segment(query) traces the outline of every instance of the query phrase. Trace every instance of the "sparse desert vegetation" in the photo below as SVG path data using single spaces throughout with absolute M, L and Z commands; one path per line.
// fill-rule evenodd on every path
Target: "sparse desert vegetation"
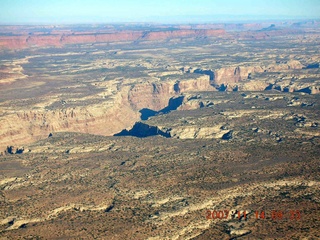
M 29 26 L 3 27 L 0 39 L 0 192 L 0 237 L 6 239 L 234 239 L 319 239 L 319 184 L 320 122 L 319 21 L 300 23 L 298 28 L 294 23 L 275 23 L 277 28 L 266 25 L 176 25 L 118 25 L 102 30 L 101 26 L 60 26 L 52 36 Z M 231 212 L 226 218 L 207 220 L 207 210 Z M 27 44 L 22 41 L 29 31 L 36 33 Z M 15 41 L 7 41 L 13 31 L 19 31 L 22 35 L 13 34 Z M 64 35 L 63 41 L 56 41 L 55 37 Z M 273 210 L 280 214 L 272 215 Z

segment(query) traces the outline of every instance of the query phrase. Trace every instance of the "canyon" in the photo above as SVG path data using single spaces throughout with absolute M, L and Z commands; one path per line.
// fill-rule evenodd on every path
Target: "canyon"
M 61 239 L 66 238 L 105 239 L 241 239 L 307 239 L 318 238 L 319 174 L 320 56 L 319 50 L 320 26 L 318 21 L 292 22 L 288 21 L 232 24 L 120 24 L 51 26 L 0 26 L 0 239 Z M 229 211 L 230 215 L 226 218 L 207 220 L 207 210 Z M 277 220 L 271 213 L 275 210 L 284 212 L 285 217 Z M 263 212 L 267 213 L 263 219 L 256 216 Z M 292 211 L 296 214 L 294 219 L 289 218 Z
M 195 52 L 194 58 L 200 54 L 196 51 L 202 52 L 204 59 L 210 58 L 211 44 L 196 48 L 192 46 L 194 40 L 190 39 L 182 40 L 182 44 L 191 45 L 187 50 L 172 49 L 177 44 L 168 42 L 165 49 L 160 37 L 160 45 L 151 49 L 146 44 L 130 45 L 131 50 L 119 50 L 117 45 L 108 50 L 102 50 L 104 46 L 85 47 L 79 51 L 77 47 L 72 45 L 53 54 L 58 48 L 45 48 L 36 54 L 4 61 L 2 66 L 3 78 L 0 83 L 2 91 L 2 110 L 0 136 L 0 148 L 2 152 L 10 145 L 19 147 L 46 137 L 52 132 L 71 131 L 111 136 L 131 126 L 141 118 L 139 110 L 146 109 L 157 111 L 165 108 L 172 97 L 195 92 L 242 91 L 253 91 L 276 90 L 286 92 L 302 92 L 313 94 L 319 93 L 319 81 L 318 68 L 307 68 L 319 60 L 318 56 L 309 57 L 308 52 L 305 59 L 294 59 L 274 60 L 273 55 L 265 56 L 261 64 L 253 63 L 254 59 L 261 57 L 262 53 L 258 51 L 251 56 L 244 55 L 243 58 L 248 58 L 247 62 L 239 63 L 230 58 L 221 57 L 220 61 L 226 61 L 227 66 L 214 64 L 209 68 L 199 68 L 197 62 L 184 63 L 180 62 L 173 64 L 169 61 L 176 61 L 184 51 Z M 158 52 L 154 59 L 148 52 Z M 82 59 L 91 58 L 90 62 L 81 62 Z M 125 71 L 125 76 L 119 75 L 119 71 Z M 166 60 L 167 53 L 171 59 Z M 38 92 L 32 89 L 39 89 L 40 96 Z M 46 73 L 42 76 L 44 68 Z M 17 99 L 11 98 L 18 95 Z M 216 45 L 221 46 L 219 41 Z M 193 106 L 202 106 L 198 104 Z

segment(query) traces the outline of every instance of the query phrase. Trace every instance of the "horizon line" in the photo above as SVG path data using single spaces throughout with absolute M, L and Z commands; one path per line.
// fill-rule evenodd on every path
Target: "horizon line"
M 264 15 L 238 15 L 220 14 L 215 16 L 209 15 L 190 15 L 168 16 L 152 16 L 144 18 L 138 19 L 119 19 L 115 18 L 105 19 L 90 19 L 86 18 L 86 20 L 74 19 L 48 20 L 43 19 L 20 21 L 0 21 L 0 25 L 66 25 L 107 24 L 223 24 L 246 23 L 258 22 L 279 21 L 320 21 L 320 16 L 286 16 Z

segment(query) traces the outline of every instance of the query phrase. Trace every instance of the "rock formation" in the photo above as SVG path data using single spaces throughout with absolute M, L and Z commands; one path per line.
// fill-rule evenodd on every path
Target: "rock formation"
M 291 69 L 294 70 L 298 70 L 306 67 L 297 60 L 291 60 L 284 63 L 276 63 L 265 66 L 261 65 L 255 66 L 239 66 L 227 67 L 214 70 L 198 69 L 191 70 L 195 73 L 208 75 L 210 78 L 210 84 L 218 89 L 226 90 L 234 90 L 234 88 L 238 83 L 242 83 L 246 81 L 251 79 L 253 74 L 257 73 L 272 72 L 281 72 L 286 71 Z M 264 90 L 267 85 L 264 83 L 261 87 L 254 89 L 259 91 Z M 248 89 L 248 84 L 246 87 L 244 86 L 243 90 Z M 225 86 L 229 86 L 229 89 Z M 189 69 L 185 71 L 190 71 Z
M 320 30 L 316 22 L 296 24 L 297 33 L 276 37 L 283 25 L 292 23 L 276 23 L 277 29 L 263 29 L 274 23 L 244 24 L 220 24 L 231 31 L 220 37 L 206 37 L 216 25 L 158 25 L 152 29 L 149 25 L 52 26 L 40 28 L 36 26 L 3 26 L 0 32 L 15 41 L 7 42 L 14 50 L 2 49 L 0 63 L 0 239 L 221 239 L 317 239 L 319 235 L 319 150 L 320 142 L 319 101 L 320 71 L 316 64 L 320 60 L 315 47 L 319 45 Z M 127 42 L 121 42 L 125 39 L 134 39 Z
M 139 111 L 142 109 L 150 109 L 154 111 L 170 111 L 170 98 L 180 95 L 174 89 L 178 83 L 181 94 L 196 91 L 216 91 L 209 83 L 208 77 L 204 76 L 197 77 L 199 78 L 188 80 L 182 80 L 177 83 L 172 80 L 164 83 L 158 82 L 150 83 L 150 82 L 134 84 L 131 86 L 123 86 L 120 91 L 113 96 L 115 100 L 111 107 L 109 104 L 103 105 L 99 104 L 87 106 L 71 107 L 73 108 L 66 107 L 62 109 L 50 110 L 41 110 L 19 111 L 2 117 L 2 127 L 0 130 L 0 146 L 4 147 L 11 144 L 22 144 L 31 142 L 46 137 L 52 132 L 69 131 L 80 132 L 103 135 L 112 135 L 122 130 L 131 126 L 140 119 L 140 115 Z
M 22 35 L 0 36 L 0 48 L 9 49 L 17 49 L 31 47 L 45 47 L 52 46 L 59 47 L 68 44 L 102 43 L 114 42 L 139 41 L 154 41 L 181 38 L 186 38 L 213 37 L 225 35 L 225 31 L 222 29 L 215 30 L 211 29 L 199 30 L 167 30 L 165 29 L 160 31 L 120 31 L 108 33 L 96 33 L 92 32 L 86 33 L 79 33 L 75 32 L 66 34 L 57 32 L 53 34 L 37 35 Z
M 252 49 L 251 41 L 241 41 L 240 33 L 245 34 L 241 31 L 226 33 L 222 30 L 213 29 L 221 26 L 196 26 L 159 26 L 155 29 L 146 27 L 129 30 L 124 27 L 109 26 L 99 29 L 95 32 L 90 28 L 86 30 L 46 27 L 42 30 L 24 26 L 3 27 L 4 35 L 0 37 L 0 43 L 4 47 L 14 48 L 18 51 L 2 50 L 4 60 L 0 67 L 1 109 L 0 147 L 3 152 L 7 146 L 20 146 L 46 137 L 51 133 L 70 131 L 110 136 L 124 129 L 129 129 L 140 120 L 146 120 L 151 116 L 160 115 L 175 110 L 196 110 L 200 108 L 214 107 L 217 103 L 210 100 L 197 98 L 197 92 L 239 91 L 259 91 L 270 90 L 314 94 L 319 93 L 317 56 L 312 54 L 316 33 L 297 35 L 303 41 L 306 51 L 305 55 L 297 55 L 297 44 L 290 34 L 286 39 L 294 48 L 289 55 L 288 49 L 280 50 L 277 55 L 268 52 L 267 44 L 284 44 L 282 39 L 275 38 L 271 41 L 255 42 L 253 51 L 249 53 L 239 51 L 243 45 L 247 49 Z M 190 131 L 199 136 L 210 136 L 209 132 L 216 133 L 204 126 Z M 48 46 L 54 47 L 40 50 L 38 54 L 34 54 L 35 48 Z M 18 47 L 35 47 L 19 51 Z M 178 43 L 169 39 L 177 39 L 182 45 L 181 49 Z M 237 28 L 246 28 L 249 26 L 230 26 Z M 184 96 L 181 103 L 176 100 Z

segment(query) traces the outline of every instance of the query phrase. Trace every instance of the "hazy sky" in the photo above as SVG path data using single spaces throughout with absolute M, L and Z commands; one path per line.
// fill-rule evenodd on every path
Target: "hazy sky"
M 320 18 L 320 0 L 0 0 L 0 24 L 15 23 L 71 23 L 128 22 L 142 22 L 146 21 L 161 22 L 171 22 L 216 21 L 249 20 L 264 19 L 268 18 L 277 19 L 316 18 Z

